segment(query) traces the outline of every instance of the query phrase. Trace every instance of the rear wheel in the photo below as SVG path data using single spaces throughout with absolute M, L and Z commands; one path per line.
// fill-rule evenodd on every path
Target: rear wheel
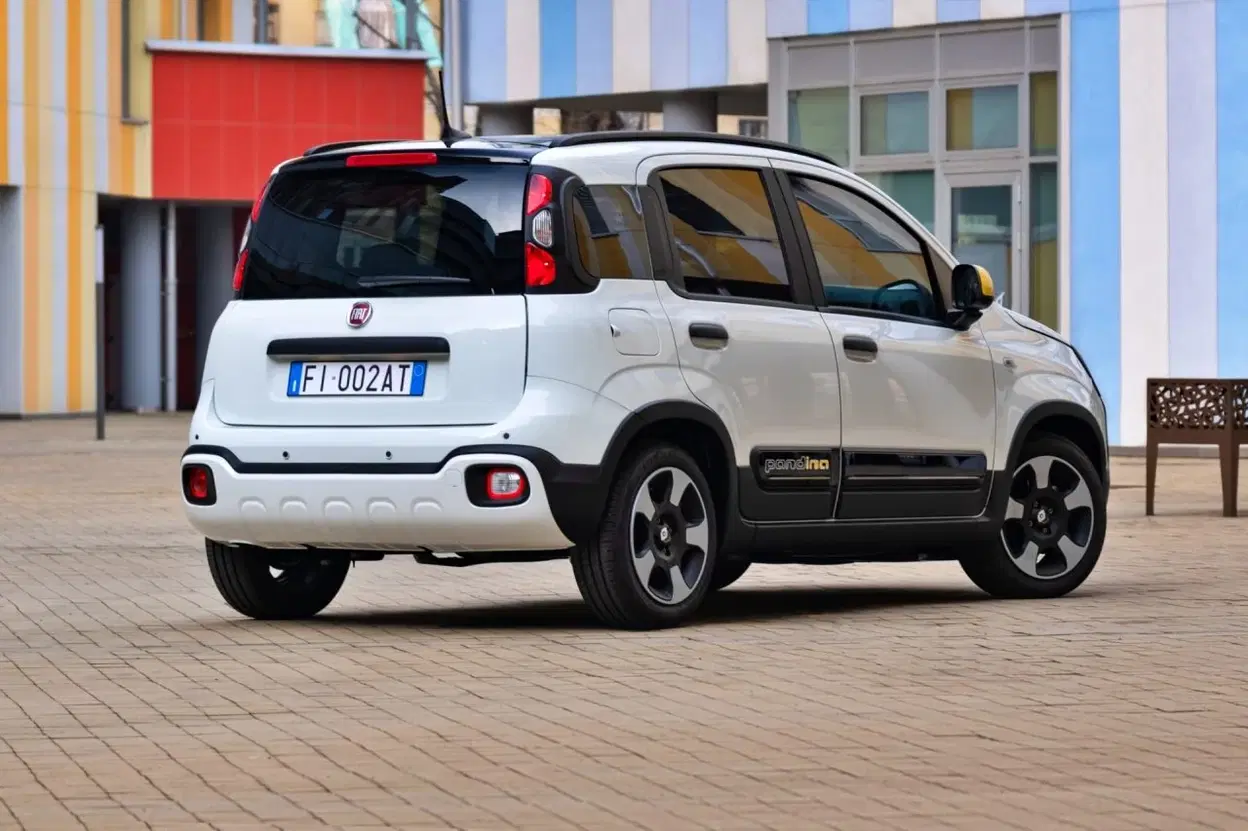
M 597 537 L 573 550 L 571 559 L 580 592 L 593 612 L 605 624 L 630 629 L 652 629 L 679 625 L 693 616 L 710 587 L 717 541 L 714 507 L 709 487 L 701 470 L 686 451 L 665 443 L 644 450 L 625 465 L 612 486 Z
M 1086 580 L 1100 557 L 1107 524 L 1107 497 L 1099 475 L 1084 453 L 1073 443 L 1061 437 L 1045 435 L 1027 442 L 1013 475 L 1005 517 L 1000 533 L 978 551 L 961 559 L 962 568 L 976 585 L 993 596 L 1007 598 L 1055 598 L 1071 592 Z
M 236 611 L 252 618 L 265 620 L 310 618 L 323 610 L 335 597 L 345 581 L 351 559 L 345 554 L 334 552 L 278 551 L 249 546 L 232 547 L 206 539 L 207 558 L 214 581 L 223 598 Z

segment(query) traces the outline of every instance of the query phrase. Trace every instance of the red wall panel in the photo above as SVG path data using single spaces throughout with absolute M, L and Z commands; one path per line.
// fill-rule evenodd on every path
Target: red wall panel
M 423 138 L 424 66 L 420 61 L 199 53 L 159 52 L 153 55 L 153 196 L 160 199 L 252 201 L 275 165 L 319 143 L 349 139 Z

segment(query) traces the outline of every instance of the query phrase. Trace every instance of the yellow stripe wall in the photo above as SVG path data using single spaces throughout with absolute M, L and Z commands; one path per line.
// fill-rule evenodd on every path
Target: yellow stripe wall
M 178 36 L 183 6 L 179 0 L 131 0 L 131 43 L 122 44 L 121 0 L 0 0 L 0 88 L 6 99 L 0 110 L 0 244 L 11 267 L 0 268 L 0 415 L 86 412 L 94 408 L 96 220 L 99 194 L 144 198 L 151 196 L 151 131 L 146 122 L 152 102 L 151 61 L 143 47 L 145 39 Z M 123 119 L 121 57 L 127 47 L 130 55 L 130 113 Z

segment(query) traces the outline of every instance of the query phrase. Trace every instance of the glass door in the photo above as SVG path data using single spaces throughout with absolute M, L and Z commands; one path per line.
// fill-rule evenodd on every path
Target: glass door
M 938 213 L 938 235 L 959 261 L 984 266 L 992 275 L 998 295 L 1003 295 L 1002 302 L 1009 308 L 1028 314 L 1028 299 L 1022 250 L 1022 207 L 1021 174 L 1014 172 L 999 173 L 948 173 L 944 178 Z

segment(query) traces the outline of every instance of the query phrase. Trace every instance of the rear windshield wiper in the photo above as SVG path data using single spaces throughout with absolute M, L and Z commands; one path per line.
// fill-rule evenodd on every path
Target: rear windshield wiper
M 424 276 L 384 276 L 362 277 L 357 278 L 358 285 L 362 288 L 393 287 L 409 285 L 434 284 L 463 284 L 472 282 L 470 278 L 453 276 L 437 276 L 428 275 Z

